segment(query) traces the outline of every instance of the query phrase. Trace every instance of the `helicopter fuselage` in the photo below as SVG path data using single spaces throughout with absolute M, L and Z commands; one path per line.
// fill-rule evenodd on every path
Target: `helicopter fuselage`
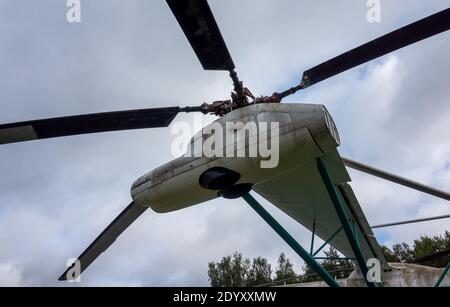
M 260 183 L 302 164 L 317 158 L 336 148 L 340 142 L 336 127 L 330 115 L 324 106 L 308 104 L 264 104 L 252 105 L 232 111 L 204 128 L 192 138 L 188 151 L 185 155 L 157 168 L 141 177 L 133 183 L 131 193 L 133 200 L 143 206 L 150 207 L 155 211 L 161 213 L 169 212 L 181 209 L 219 197 L 221 188 L 208 188 L 199 181 L 204 173 L 208 178 L 218 173 L 213 171 L 208 175 L 209 170 L 224 170 L 237 175 L 236 180 L 229 185 L 254 185 Z M 199 143 L 208 143 L 212 131 L 221 126 L 225 136 L 234 140 L 231 144 L 227 142 L 216 142 L 215 152 L 231 153 L 232 157 L 226 154 L 213 156 L 207 154 L 203 151 L 193 153 L 193 148 Z M 269 159 L 260 155 L 250 155 L 252 147 L 267 146 L 267 142 L 272 146 L 271 150 L 277 154 L 276 165 L 263 165 Z M 238 131 L 251 126 L 261 127 L 261 123 L 268 131 Z M 238 133 L 243 137 L 233 137 Z M 277 147 L 275 152 L 273 146 Z

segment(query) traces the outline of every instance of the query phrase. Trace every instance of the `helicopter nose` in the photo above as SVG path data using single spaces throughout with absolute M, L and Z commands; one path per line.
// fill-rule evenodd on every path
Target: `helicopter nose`
M 131 187 L 132 191 L 138 189 L 142 188 L 145 184 L 146 189 L 147 188 L 152 186 L 152 182 L 153 172 L 150 172 L 146 174 L 135 180 Z

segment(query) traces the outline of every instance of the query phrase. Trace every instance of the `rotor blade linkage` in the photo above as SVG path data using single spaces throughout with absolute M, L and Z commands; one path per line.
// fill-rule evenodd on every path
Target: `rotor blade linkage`
M 450 201 L 450 193 L 436 189 L 414 181 L 377 169 L 371 166 L 367 165 L 342 157 L 343 162 L 346 166 L 365 173 L 378 177 L 415 190 L 437 197 L 445 200 Z
M 235 66 L 218 26 L 208 3 L 206 0 L 166 0 L 166 1 L 177 20 L 205 70 L 220 70 L 233 71 Z
M 111 246 L 116 239 L 138 218 L 149 208 L 133 203 L 133 201 L 128 207 L 124 209 L 104 231 L 100 234 L 78 258 L 80 272 L 72 272 L 72 268 L 74 268 L 76 264 L 72 264 L 59 278 L 60 281 L 70 280 L 71 279 L 75 280 L 78 276 L 71 275 L 73 273 L 77 273 L 81 274 L 94 260 L 110 246 Z
M 302 80 L 304 87 L 307 87 L 329 78 L 345 71 L 382 56 L 417 42 L 446 31 L 450 29 L 450 8 L 442 11 L 418 21 L 399 29 L 356 48 L 304 72 Z
M 187 107 L 183 108 L 177 107 L 170 107 L 166 108 L 158 108 L 99 113 L 44 119 L 6 124 L 0 125 L 0 145 L 5 144 L 40 139 L 104 132 L 112 131 L 164 127 L 168 127 L 179 112 L 202 112 L 202 107 Z

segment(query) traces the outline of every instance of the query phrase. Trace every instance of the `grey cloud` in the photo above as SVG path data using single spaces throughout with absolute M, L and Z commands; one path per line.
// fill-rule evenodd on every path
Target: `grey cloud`
M 82 1 L 82 24 L 66 23 L 64 1 L 9 1 L 0 3 L 0 98 L 2 123 L 51 116 L 122 109 L 176 105 L 197 105 L 205 101 L 226 98 L 232 88 L 227 74 L 219 72 L 204 72 L 164 1 Z M 129 190 L 134 178 L 172 159 L 170 144 L 173 137 L 168 129 L 151 130 L 110 133 L 1 146 L 0 155 L 0 284 L 5 285 L 62 285 L 55 280 L 63 270 L 67 259 L 78 255 L 130 201 Z M 448 190 L 450 164 L 449 121 L 450 113 L 448 79 L 450 64 L 448 57 L 449 37 L 446 33 L 344 74 L 290 98 L 288 102 L 309 102 L 325 104 L 333 115 L 342 136 L 342 154 Z M 424 2 L 419 0 L 383 1 L 383 23 L 370 25 L 365 19 L 366 9 L 364 1 L 330 1 L 216 0 L 210 2 L 243 80 L 259 95 L 288 87 L 299 80 L 302 71 L 355 46 L 448 6 L 447 1 Z M 151 211 L 135 223 L 84 275 L 82 285 L 207 285 L 207 263 L 238 250 L 251 257 L 262 255 L 274 262 L 280 252 L 285 251 L 299 270 L 302 262 L 242 201 L 215 201 L 161 216 Z M 353 186 L 371 223 L 449 213 L 446 203 L 352 171 Z M 442 233 L 448 224 L 442 221 L 407 227 L 382 230 L 387 244 L 411 240 L 420 235 Z M 310 233 L 268 203 L 262 203 L 304 246 L 309 246 Z M 188 114 L 178 120 L 193 120 Z

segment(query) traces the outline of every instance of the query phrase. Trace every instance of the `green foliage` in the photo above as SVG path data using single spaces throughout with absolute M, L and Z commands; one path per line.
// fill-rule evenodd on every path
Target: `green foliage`
M 422 236 L 414 242 L 413 248 L 404 242 L 400 244 L 395 244 L 391 250 L 383 245 L 382 250 L 388 262 L 414 262 L 414 260 L 443 251 L 450 250 L 450 231 L 445 231 L 444 235 L 431 237 L 427 236 Z M 439 259 L 435 259 L 424 263 L 426 265 L 436 267 L 445 267 L 450 260 L 450 255 Z
M 260 257 L 256 257 L 258 258 L 253 259 L 253 263 L 248 275 L 247 284 L 247 286 L 254 286 L 267 284 L 271 283 L 272 280 L 271 275 L 272 275 L 271 266 L 268 262 L 267 259 Z
M 290 262 L 290 260 L 286 257 L 284 253 L 281 253 L 278 259 L 277 264 L 277 269 L 275 273 L 275 277 L 274 281 L 277 282 L 288 283 L 292 283 L 297 282 L 297 276 L 295 272 L 294 271 L 293 266 Z
M 266 258 L 259 257 L 255 258 L 251 261 L 247 258 L 243 258 L 241 253 L 236 252 L 231 256 L 223 257 L 220 262 L 210 262 L 208 265 L 208 276 L 212 287 L 238 287 L 283 284 L 317 281 L 321 280 L 319 276 L 307 265 L 303 265 L 303 275 L 296 275 L 294 268 L 289 259 L 282 252 L 277 261 L 277 266 L 273 280 L 271 267 Z M 410 262 L 425 256 L 450 249 L 450 232 L 446 231 L 444 235 L 431 237 L 423 236 L 416 240 L 412 248 L 404 242 L 393 246 L 392 250 L 385 246 L 381 246 L 382 251 L 388 262 Z M 339 259 L 339 253 L 335 248 L 331 247 L 323 252 L 328 259 L 319 262 L 333 277 L 338 279 L 345 278 L 355 269 L 353 262 L 348 260 Z M 445 267 L 450 260 L 450 255 L 439 259 L 435 259 L 425 263 L 426 265 L 438 267 Z
M 381 250 L 387 262 L 397 262 L 397 260 L 396 256 L 393 251 L 392 251 L 387 247 L 383 245 L 381 246 Z
M 231 272 L 233 277 L 233 285 L 237 287 L 245 286 L 247 285 L 248 273 L 250 265 L 250 260 L 247 258 L 243 259 L 241 254 L 236 252 L 234 255 L 232 262 L 231 268 Z
M 239 287 L 265 285 L 272 283 L 272 273 L 271 266 L 266 258 L 259 257 L 254 258 L 252 262 L 247 258 L 243 258 L 241 253 L 235 252 L 231 258 L 231 256 L 223 257 L 220 262 L 210 262 L 208 265 L 208 275 L 210 283 L 212 287 Z M 282 267 L 278 269 L 280 277 L 283 274 L 296 277 L 291 262 L 282 254 Z
M 414 252 L 410 247 L 409 245 L 404 242 L 403 243 L 397 244 L 396 243 L 393 247 L 393 250 L 394 254 L 399 261 L 406 262 L 410 262 L 414 260 Z
M 249 258 L 243 259 L 242 254 L 235 252 L 232 258 L 231 256 L 223 257 L 221 261 L 217 263 L 211 261 L 208 265 L 208 274 L 211 286 L 214 287 L 242 287 L 246 286 L 250 264 Z

